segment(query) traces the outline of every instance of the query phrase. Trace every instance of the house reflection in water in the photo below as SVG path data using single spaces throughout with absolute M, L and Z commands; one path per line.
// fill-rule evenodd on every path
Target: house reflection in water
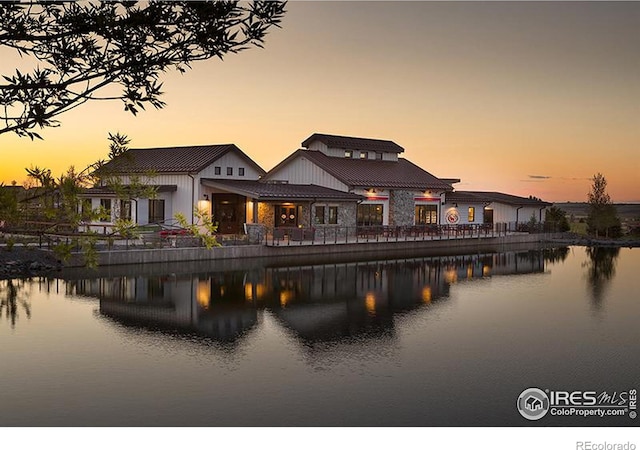
M 126 325 L 141 326 L 152 329 L 165 329 L 197 335 L 223 342 L 235 342 L 261 323 L 262 311 L 267 310 L 276 318 L 278 323 L 307 345 L 317 342 L 332 342 L 353 338 L 377 338 L 394 336 L 394 316 L 427 307 L 432 307 L 449 297 L 450 284 L 497 275 L 540 273 L 545 271 L 545 262 L 565 259 L 567 252 L 561 249 L 552 253 L 535 251 L 441 257 L 290 267 L 268 267 L 243 271 L 218 272 L 177 276 L 103 278 L 70 282 L 68 287 L 77 294 L 95 296 L 100 299 L 100 313 Z

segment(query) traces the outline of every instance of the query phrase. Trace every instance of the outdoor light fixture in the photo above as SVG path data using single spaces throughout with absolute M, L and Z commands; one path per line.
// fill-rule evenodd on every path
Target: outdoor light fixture
M 203 194 L 204 199 L 207 201 L 209 200 L 208 194 Z

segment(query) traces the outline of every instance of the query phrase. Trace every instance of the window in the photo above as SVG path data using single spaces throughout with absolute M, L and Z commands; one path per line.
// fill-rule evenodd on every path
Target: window
M 316 224 L 324 224 L 325 222 L 325 206 L 316 206 L 315 209 L 315 215 L 314 220 Z
M 131 220 L 131 201 L 129 200 L 120 200 L 120 219 L 125 220 Z
M 470 223 L 475 221 L 475 207 L 469 207 L 468 212 L 468 222 L 470 222 Z
M 357 225 L 360 226 L 383 225 L 383 204 L 362 204 L 358 205 L 357 214 Z
M 86 198 L 82 200 L 81 207 L 81 215 L 84 221 L 85 220 L 89 220 L 91 216 L 92 212 L 92 200 L 88 198 Z
M 227 167 L 226 172 L 226 173 L 228 176 L 232 176 L 233 174 L 233 168 L 231 167 Z
M 330 207 L 329 208 L 329 212 L 328 223 L 331 224 L 337 224 L 338 222 L 338 207 L 336 206 L 332 206 Z
M 437 224 L 437 205 L 416 205 L 415 210 L 415 224 L 418 225 Z
M 242 166 L 240 169 L 239 167 L 238 174 L 240 176 L 244 176 L 245 174 L 245 170 Z
M 111 199 L 100 199 L 100 221 L 103 222 L 110 222 L 111 220 Z
M 377 152 L 376 155 L 376 159 L 379 160 L 383 160 L 383 153 L 381 152 Z
M 360 159 L 368 159 L 368 152 L 360 152 Z
M 345 150 L 345 158 L 352 158 L 353 156 L 353 151 L 349 150 Z
M 164 222 L 165 216 L 165 200 L 161 199 L 149 199 L 149 210 L 148 223 L 160 223 Z
M 214 170 L 215 175 L 221 175 L 221 168 L 220 166 L 216 166 L 215 165 Z

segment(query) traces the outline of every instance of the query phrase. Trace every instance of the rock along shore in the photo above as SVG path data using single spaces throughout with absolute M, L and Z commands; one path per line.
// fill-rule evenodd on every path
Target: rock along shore
M 14 246 L 10 251 L 5 247 L 0 247 L 0 279 L 20 278 L 24 277 L 45 276 L 61 269 L 63 264 L 49 252 L 31 247 Z

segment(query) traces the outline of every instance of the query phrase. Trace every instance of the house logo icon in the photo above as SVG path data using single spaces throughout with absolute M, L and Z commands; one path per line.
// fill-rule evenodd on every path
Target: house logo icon
M 538 388 L 528 388 L 523 391 L 518 398 L 517 406 L 518 410 L 523 417 L 529 420 L 537 420 L 545 416 L 549 409 L 550 402 L 546 393 Z

